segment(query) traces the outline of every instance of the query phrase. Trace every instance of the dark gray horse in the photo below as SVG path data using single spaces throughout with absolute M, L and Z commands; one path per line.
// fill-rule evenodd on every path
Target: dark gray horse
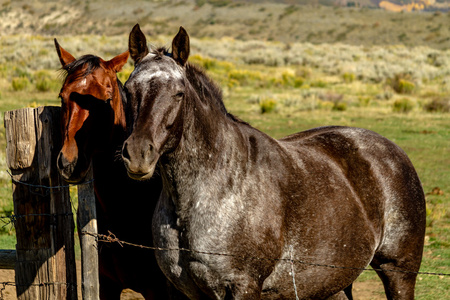
M 122 155 L 130 177 L 139 180 L 150 179 L 157 166 L 163 178 L 163 192 L 156 207 L 153 222 L 154 244 L 159 247 L 184 249 L 157 252 L 157 261 L 166 276 L 182 291 L 192 299 L 296 299 L 321 299 L 345 297 L 343 292 L 369 264 L 377 269 L 389 299 L 413 299 L 416 274 L 420 267 L 425 229 L 425 200 L 420 181 L 409 159 L 401 149 L 389 140 L 371 131 L 347 127 L 322 127 L 295 134 L 279 140 L 275 140 L 228 113 L 223 105 L 221 91 L 199 68 L 187 63 L 190 49 L 188 35 L 182 27 L 172 43 L 172 54 L 163 49 L 148 49 L 144 34 L 136 25 L 130 35 L 129 50 L 136 66 L 125 86 L 131 106 L 133 130 L 123 147 Z M 293 266 L 289 259 L 297 260 Z M 339 266 L 334 268 L 320 265 Z

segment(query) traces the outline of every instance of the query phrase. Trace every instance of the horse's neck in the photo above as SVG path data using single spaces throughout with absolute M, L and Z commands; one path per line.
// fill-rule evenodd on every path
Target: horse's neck
M 240 142 L 242 137 L 234 121 L 229 118 L 224 111 L 213 102 L 214 100 L 202 102 L 199 98 L 188 110 L 188 115 L 184 116 L 184 120 L 189 120 L 186 127 L 183 131 L 183 153 L 190 155 L 192 159 L 197 158 L 201 163 L 205 163 L 205 159 L 210 159 L 220 155 L 234 150 L 234 144 Z
M 120 153 L 123 143 L 126 138 L 126 121 L 123 100 L 119 89 L 116 98 L 112 104 L 114 112 L 114 119 L 109 141 L 108 145 L 105 145 L 104 149 L 94 154 L 93 158 L 94 169 L 94 173 L 99 171 L 102 175 L 106 173 L 99 169 L 106 168 L 112 171 L 113 170 L 117 169 L 117 172 L 123 172 L 124 167 L 119 166 L 124 163 L 119 160 Z M 112 172 L 111 176 L 116 176 Z
M 220 180 L 224 180 L 224 173 L 229 171 L 236 172 L 244 167 L 248 153 L 244 137 L 236 124 L 221 112 L 218 115 L 214 109 L 197 107 L 192 110 L 196 114 L 185 126 L 182 139 L 176 151 L 169 154 L 160 161 L 161 170 L 163 177 L 166 192 L 171 196 L 175 203 L 177 211 L 181 214 L 185 214 L 187 209 L 194 207 L 192 201 L 200 201 L 199 194 L 205 195 L 214 192 L 207 189 L 211 186 L 220 185 Z M 210 199 L 212 204 L 215 199 Z
M 113 105 L 114 115 L 115 113 L 114 122 L 114 129 L 115 131 L 117 126 L 117 130 L 122 130 L 126 132 L 126 115 L 125 111 L 126 103 L 126 99 L 121 87 L 121 83 L 120 83 L 117 78 L 118 83 L 117 88 L 115 92 L 115 99 Z

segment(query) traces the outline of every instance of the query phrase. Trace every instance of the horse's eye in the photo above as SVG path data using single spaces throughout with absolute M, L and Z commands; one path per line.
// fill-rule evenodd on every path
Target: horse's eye
M 178 92 L 175 96 L 177 100 L 181 100 L 183 98 L 184 94 L 183 92 Z

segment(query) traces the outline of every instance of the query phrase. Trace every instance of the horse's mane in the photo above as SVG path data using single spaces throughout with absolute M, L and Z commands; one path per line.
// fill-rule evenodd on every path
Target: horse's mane
M 228 113 L 224 105 L 223 100 L 223 96 L 221 88 L 208 76 L 206 74 L 204 70 L 197 65 L 190 63 L 186 64 L 186 75 L 189 81 L 203 101 L 204 99 L 215 104 L 219 108 L 222 113 Z
M 215 105 L 228 118 L 233 121 L 241 123 L 246 123 L 227 111 L 223 101 L 223 95 L 222 90 L 205 72 L 202 68 L 196 65 L 191 63 L 186 63 L 186 75 L 189 81 L 199 95 L 201 99 L 204 99 Z

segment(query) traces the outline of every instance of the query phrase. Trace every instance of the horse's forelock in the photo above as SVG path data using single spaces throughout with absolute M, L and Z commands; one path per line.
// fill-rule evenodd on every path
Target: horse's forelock
M 100 57 L 88 54 L 89 55 L 84 55 L 74 61 L 73 62 L 66 65 L 61 69 L 66 72 L 65 77 L 66 78 L 85 66 L 86 64 L 86 69 L 81 73 L 77 76 L 82 77 L 84 77 L 90 74 L 96 69 L 99 67 L 101 62 Z
M 159 47 L 151 46 L 151 48 L 149 54 L 150 55 L 154 57 L 157 56 L 161 57 L 165 56 L 169 56 L 170 58 L 171 54 L 166 47 Z

